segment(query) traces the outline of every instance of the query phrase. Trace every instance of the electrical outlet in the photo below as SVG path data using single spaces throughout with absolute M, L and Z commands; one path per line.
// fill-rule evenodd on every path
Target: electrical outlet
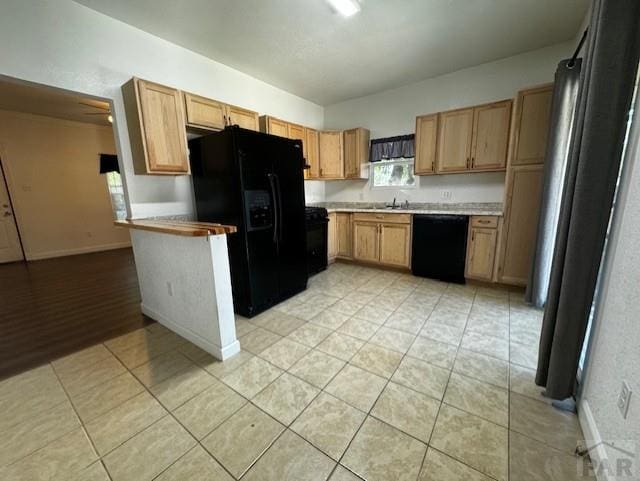
M 173 287 L 171 282 L 167 282 L 167 288 L 168 294 L 169 296 L 173 296 Z
M 441 198 L 447 200 L 451 199 L 452 193 L 451 191 L 447 190 L 442 190 L 441 193 Z
M 629 407 L 630 400 L 632 393 L 630 387 L 626 381 L 623 381 L 622 386 L 617 403 L 618 408 L 621 413 L 623 418 L 626 419 Z

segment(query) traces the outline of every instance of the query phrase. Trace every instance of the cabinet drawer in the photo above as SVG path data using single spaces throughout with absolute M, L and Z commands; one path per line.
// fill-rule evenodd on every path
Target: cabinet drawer
M 471 216 L 471 227 L 476 228 L 497 228 L 498 224 L 498 216 Z
M 353 213 L 353 221 L 379 222 L 394 223 L 411 224 L 411 214 L 383 213 Z

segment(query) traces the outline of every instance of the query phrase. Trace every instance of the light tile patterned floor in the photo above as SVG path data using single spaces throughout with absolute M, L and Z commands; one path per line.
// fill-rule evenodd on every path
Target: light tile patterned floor
M 169 480 L 352 481 L 394 481 L 579 480 L 573 451 L 582 434 L 575 416 L 553 409 L 533 381 L 541 313 L 524 305 L 521 293 L 483 287 L 452 285 L 393 272 L 336 263 L 310 280 L 309 290 L 250 320 L 237 318 L 237 329 L 243 352 L 223 363 L 156 324 L 0 382 L 0 479 L 34 481 L 42 480 L 125 481 Z

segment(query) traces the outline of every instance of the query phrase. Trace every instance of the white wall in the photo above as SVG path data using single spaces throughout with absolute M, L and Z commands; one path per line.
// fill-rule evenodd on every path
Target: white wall
M 575 45 L 573 41 L 469 68 L 402 87 L 332 105 L 325 108 L 325 128 L 341 128 L 364 127 L 370 129 L 372 138 L 400 135 L 415 132 L 415 116 L 514 97 L 517 91 L 523 88 L 552 81 L 557 63 L 572 54 Z M 395 195 L 402 201 L 407 200 L 425 202 L 502 202 L 504 191 L 504 173 L 430 175 L 420 177 L 416 188 L 403 191 L 371 190 L 368 181 L 325 181 L 325 193 L 327 201 L 387 201 Z M 447 200 L 441 198 L 441 190 L 451 191 L 451 198 Z
M 125 181 L 134 217 L 149 215 L 190 214 L 192 210 L 190 177 L 134 176 L 120 86 L 133 76 L 137 76 L 303 124 L 312 127 L 321 127 L 323 119 L 323 108 L 233 69 L 68 0 L 2 0 L 0 8 L 0 74 L 86 94 L 113 100 L 116 123 L 118 153 L 124 168 Z
M 98 153 L 115 153 L 113 128 L 109 127 L 0 110 L 0 152 L 27 260 L 81 253 L 128 246 L 130 242 L 128 231 L 113 227 L 113 213 L 105 175 L 99 175 Z
M 640 293 L 640 252 L 637 247 L 640 236 L 640 96 L 636 101 L 634 127 L 631 133 L 618 198 L 602 273 L 600 293 L 596 302 L 595 318 L 586 371 L 586 378 L 579 413 L 582 424 L 587 436 L 590 430 L 607 442 L 614 442 L 624 448 L 626 441 L 635 442 L 636 456 L 635 462 L 636 476 L 632 479 L 640 479 Z M 628 382 L 633 392 L 627 418 L 623 419 L 616 404 L 623 380 Z M 606 448 L 610 459 L 615 459 L 615 452 L 610 448 Z

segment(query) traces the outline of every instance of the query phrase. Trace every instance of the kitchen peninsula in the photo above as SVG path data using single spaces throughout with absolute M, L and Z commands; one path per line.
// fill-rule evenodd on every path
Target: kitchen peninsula
M 142 301 L 141 306 L 143 313 L 221 360 L 225 360 L 240 351 L 240 344 L 236 337 L 235 323 L 226 235 L 235 233 L 237 227 L 210 223 L 150 220 L 115 221 L 116 226 L 124 227 L 130 230 Z

